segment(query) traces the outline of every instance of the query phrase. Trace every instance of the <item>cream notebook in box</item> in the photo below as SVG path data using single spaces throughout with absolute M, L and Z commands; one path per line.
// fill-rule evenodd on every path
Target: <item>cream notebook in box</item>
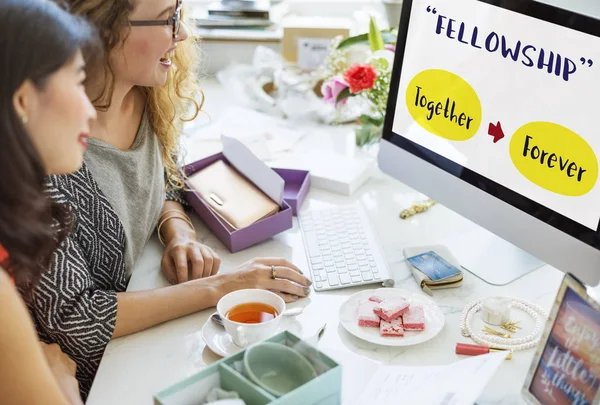
M 275 214 L 279 211 L 279 205 L 272 200 L 253 184 L 246 179 L 233 168 L 220 160 L 203 169 L 189 177 L 189 182 L 192 187 L 219 217 L 227 225 L 232 229 L 242 229 L 262 219 Z

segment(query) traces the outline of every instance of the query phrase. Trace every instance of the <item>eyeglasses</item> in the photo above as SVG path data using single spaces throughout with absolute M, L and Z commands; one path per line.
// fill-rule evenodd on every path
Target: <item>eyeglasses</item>
M 177 39 L 179 33 L 181 22 L 181 18 L 182 0 L 177 0 L 175 12 L 172 16 L 165 20 L 156 20 L 134 21 L 129 21 L 130 26 L 151 26 L 172 25 L 173 29 L 173 39 Z

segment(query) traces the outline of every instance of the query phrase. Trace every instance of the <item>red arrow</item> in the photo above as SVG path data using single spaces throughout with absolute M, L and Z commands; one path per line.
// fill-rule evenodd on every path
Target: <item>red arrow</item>
M 501 123 L 498 121 L 496 125 L 492 123 L 489 124 L 488 134 L 494 137 L 493 142 L 496 143 L 500 140 L 505 137 L 503 130 L 502 131 Z

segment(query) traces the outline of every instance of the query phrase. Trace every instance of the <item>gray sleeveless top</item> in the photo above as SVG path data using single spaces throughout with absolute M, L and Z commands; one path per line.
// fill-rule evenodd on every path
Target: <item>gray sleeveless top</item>
M 165 201 L 165 191 L 164 168 L 161 156 L 161 148 L 158 140 L 152 131 L 145 111 L 133 145 L 127 150 L 123 151 L 101 140 L 90 138 L 88 149 L 85 156 L 85 162 L 101 190 L 109 201 L 122 223 L 126 235 L 125 258 L 125 268 L 128 278 L 146 243 L 154 231 Z

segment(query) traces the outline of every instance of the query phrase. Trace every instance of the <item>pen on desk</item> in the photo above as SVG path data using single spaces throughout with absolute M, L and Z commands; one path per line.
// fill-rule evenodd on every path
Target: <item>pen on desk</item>
M 473 356 L 478 355 L 487 354 L 491 352 L 507 351 L 511 352 L 506 356 L 507 361 L 512 359 L 512 351 L 491 347 L 480 345 L 469 344 L 461 343 L 456 343 L 456 354 L 469 355 Z

